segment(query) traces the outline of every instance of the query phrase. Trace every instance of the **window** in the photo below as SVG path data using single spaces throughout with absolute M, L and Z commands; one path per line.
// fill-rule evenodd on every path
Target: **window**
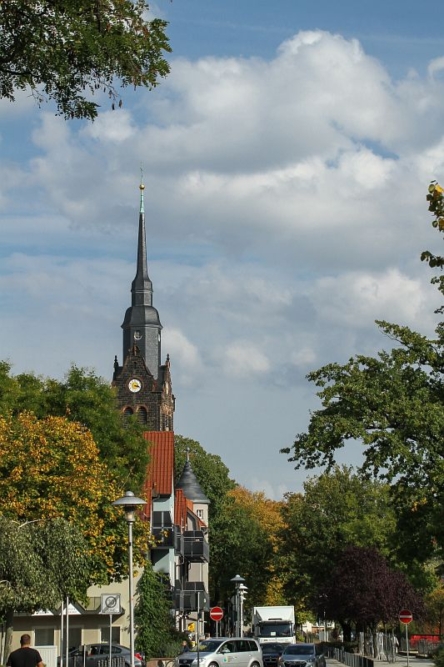
M 107 627 L 100 627 L 100 641 L 103 643 L 109 643 L 109 638 L 110 630 L 109 626 Z M 112 643 L 119 644 L 120 642 L 120 627 L 116 627 L 112 626 Z
M 124 416 L 127 417 L 131 416 L 133 414 L 133 410 L 129 407 L 126 407 L 124 411 Z
M 69 633 L 69 648 L 77 648 L 83 644 L 82 639 L 82 627 L 72 627 L 70 624 Z
M 40 647 L 45 646 L 54 646 L 54 628 L 39 628 L 35 630 L 35 640 L 34 638 L 35 645 Z
M 142 407 L 141 406 L 137 412 L 138 421 L 143 424 L 146 424 L 148 420 L 147 417 L 147 412 L 146 408 Z
M 196 513 L 199 519 L 203 519 L 203 515 L 204 513 L 202 509 L 198 509 L 197 508 Z

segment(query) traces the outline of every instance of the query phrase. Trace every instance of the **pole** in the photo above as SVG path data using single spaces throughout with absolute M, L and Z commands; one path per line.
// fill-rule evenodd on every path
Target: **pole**
M 408 626 L 406 623 L 405 627 L 406 633 L 406 648 L 407 654 L 406 652 L 407 662 L 407 667 L 409 667 L 409 649 L 408 630 Z
M 236 636 L 240 638 L 240 590 L 239 583 L 236 588 Z
M 134 662 L 134 612 L 133 589 L 133 547 L 132 542 L 133 536 L 132 525 L 132 521 L 128 519 L 128 533 L 129 545 L 128 549 L 129 559 L 129 606 L 130 616 L 129 620 L 130 630 L 130 666 L 135 667 Z
M 244 599 L 243 594 L 244 596 L 243 591 L 240 590 L 240 585 L 239 588 L 239 596 L 240 600 L 239 605 L 239 636 L 243 638 L 243 603 Z
M 61 658 L 60 663 L 60 667 L 64 667 L 64 602 L 62 598 L 60 614 L 61 618 L 60 619 L 60 654 Z
M 109 667 L 111 667 L 112 661 L 112 614 L 109 614 L 110 625 L 109 628 Z
M 69 667 L 69 598 L 70 597 L 66 596 L 66 606 L 65 611 L 66 615 L 65 632 L 65 639 L 64 643 L 65 653 L 65 663 L 66 667 Z

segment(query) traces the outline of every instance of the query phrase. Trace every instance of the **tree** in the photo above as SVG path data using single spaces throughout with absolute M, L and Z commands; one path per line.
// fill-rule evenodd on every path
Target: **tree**
M 165 31 L 167 23 L 160 19 L 147 20 L 148 4 L 143 0 L 32 0 L 3 0 L 0 4 L 0 97 L 14 101 L 16 90 L 30 89 L 37 101 L 54 100 L 58 114 L 67 118 L 80 118 L 95 119 L 99 103 L 89 98 L 103 90 L 114 103 L 119 97 L 114 84 L 119 80 L 121 86 L 146 87 L 151 88 L 157 85 L 159 77 L 165 77 L 170 70 L 163 54 L 171 51 Z
M 68 594 L 73 601 L 82 599 L 85 595 L 89 580 L 89 570 L 88 545 L 78 529 L 63 519 L 28 521 L 22 523 L 0 516 L 0 614 L 6 630 L 3 637 L 4 642 L 0 650 L 0 662 L 5 665 L 11 641 L 13 616 L 15 612 L 32 613 L 39 609 L 54 608 Z
M 49 417 L 39 419 L 31 413 L 22 413 L 17 416 L 0 416 L 0 515 L 20 523 L 63 517 L 79 527 L 88 543 L 91 562 L 91 582 L 103 583 L 112 578 L 121 578 L 127 571 L 127 542 L 125 526 L 117 509 L 111 504 L 122 492 L 105 464 L 99 460 L 98 451 L 91 434 L 85 426 L 62 417 Z M 142 532 L 147 530 L 143 522 L 137 522 L 138 545 L 142 540 Z M 136 559 L 141 562 L 139 551 L 136 549 Z
M 420 560 L 428 559 L 436 550 L 442 558 L 444 551 L 444 460 L 442 446 L 444 435 L 444 322 L 437 325 L 435 339 L 431 340 L 407 327 L 379 321 L 378 326 L 395 346 L 388 351 L 381 351 L 376 358 L 357 355 L 344 364 L 331 363 L 307 376 L 318 388 L 322 407 L 312 414 L 308 431 L 297 435 L 293 448 L 282 451 L 292 454 L 289 460 L 295 463 L 296 468 L 322 466 L 332 469 L 337 451 L 347 444 L 356 447 L 358 443 L 363 445 L 363 463 L 360 469 L 363 474 L 377 477 L 391 484 L 399 518 L 400 556 L 406 560 L 410 557 Z M 440 232 L 444 230 L 444 204 L 442 188 L 433 183 L 428 194 L 429 208 L 434 216 L 433 224 Z M 444 259 L 427 251 L 421 256 L 432 268 L 444 266 Z M 444 275 L 431 279 L 444 294 Z
M 252 493 L 242 487 L 238 487 L 228 492 L 223 507 L 211 526 L 211 558 L 210 579 L 212 599 L 222 603 L 233 595 L 233 585 L 230 580 L 238 573 L 245 578 L 248 591 L 246 607 L 250 606 L 250 599 L 257 605 L 265 602 L 275 570 L 273 565 L 274 549 L 272 534 L 269 529 L 269 522 L 265 520 L 264 505 L 274 501 L 267 501 L 262 493 Z
M 328 583 L 325 588 L 324 608 L 328 618 L 339 621 L 346 635 L 352 625 L 358 630 L 370 629 L 374 634 L 379 623 L 397 625 L 400 608 L 410 609 L 416 617 L 420 617 L 423 612 L 423 601 L 408 581 L 405 575 L 390 568 L 387 562 L 377 550 L 371 547 L 348 546 L 344 549 L 330 575 Z
M 443 584 L 441 581 L 440 584 L 425 597 L 425 613 L 427 621 L 430 627 L 430 634 L 434 634 L 437 629 L 441 642 L 443 637 L 444 621 L 444 589 Z
M 283 519 L 281 546 L 278 554 L 277 565 L 284 577 L 287 597 L 294 600 L 301 616 L 304 609 L 323 615 L 322 602 L 325 587 L 340 555 L 346 546 L 372 546 L 387 556 L 392 553 L 396 523 L 394 511 L 391 506 L 388 485 L 364 479 L 347 466 L 336 466 L 332 471 L 305 481 L 303 494 L 287 494 L 282 511 Z
M 115 393 L 110 384 L 90 370 L 73 365 L 67 373 L 63 381 L 23 373 L 13 377 L 9 363 L 0 362 L 0 414 L 10 414 L 17 415 L 25 411 L 34 413 L 38 418 L 44 418 L 49 415 L 63 417 L 82 424 L 90 430 L 97 446 L 101 460 L 106 464 L 121 487 L 125 488 L 130 483 L 133 490 L 139 494 L 142 490 L 149 458 L 148 448 L 142 434 L 143 428 L 136 418 L 126 420 L 117 409 Z
M 182 473 L 186 461 L 188 456 L 192 465 L 193 471 L 206 496 L 210 499 L 209 511 L 210 527 L 213 520 L 214 520 L 222 509 L 227 492 L 235 488 L 236 484 L 229 476 L 229 470 L 218 455 L 213 454 L 206 452 L 199 442 L 193 440 L 180 435 L 175 435 L 175 476 L 177 481 Z
M 137 648 L 144 653 L 146 660 L 155 657 L 170 657 L 179 653 L 182 636 L 175 628 L 174 618 L 171 613 L 171 599 L 169 595 L 169 580 L 167 576 L 154 572 L 151 564 L 147 563 L 137 586 L 138 598 L 135 608 L 135 624 L 137 632 L 136 641 Z

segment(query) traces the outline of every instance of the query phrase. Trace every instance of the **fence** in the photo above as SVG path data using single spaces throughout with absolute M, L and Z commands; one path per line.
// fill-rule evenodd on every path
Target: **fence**
M 441 645 L 439 641 L 419 640 L 416 645 L 417 652 L 418 656 L 424 656 L 429 657 L 433 655 L 439 647 Z
M 356 653 L 350 653 L 345 651 L 341 649 L 334 649 L 334 653 L 333 657 L 340 662 L 350 667 L 374 667 L 374 660 L 372 659 Z

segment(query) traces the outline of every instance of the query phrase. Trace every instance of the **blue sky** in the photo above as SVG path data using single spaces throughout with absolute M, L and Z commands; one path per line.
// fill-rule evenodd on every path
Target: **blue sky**
M 423 248 L 440 251 L 440 240 L 431 227 L 424 196 L 431 179 L 444 179 L 444 40 L 438 16 L 419 2 L 275 2 L 174 0 L 151 6 L 154 13 L 170 20 L 171 74 L 155 91 L 125 91 L 123 109 L 113 112 L 105 99 L 96 123 L 66 122 L 56 117 L 50 104 L 37 108 L 27 94 L 18 94 L 16 104 L 0 101 L 0 250 L 1 358 L 11 361 L 14 369 L 62 378 L 72 362 L 93 369 L 110 380 L 115 353 L 122 358 L 121 326 L 135 269 L 140 164 L 144 170 L 150 277 L 154 285 L 154 299 L 163 325 L 162 350 L 171 357 L 174 390 L 177 401 L 175 430 L 220 455 L 237 481 L 277 499 L 287 491 L 300 491 L 307 472 L 295 471 L 278 449 L 291 445 L 296 434 L 307 427 L 310 411 L 318 407 L 313 387 L 305 380 L 306 373 L 332 361 L 345 361 L 355 353 L 373 354 L 391 344 L 378 333 L 373 321 L 384 318 L 431 334 L 436 322 L 433 310 L 441 303 L 426 266 L 418 260 Z M 358 451 L 347 448 L 340 461 L 359 462 Z

